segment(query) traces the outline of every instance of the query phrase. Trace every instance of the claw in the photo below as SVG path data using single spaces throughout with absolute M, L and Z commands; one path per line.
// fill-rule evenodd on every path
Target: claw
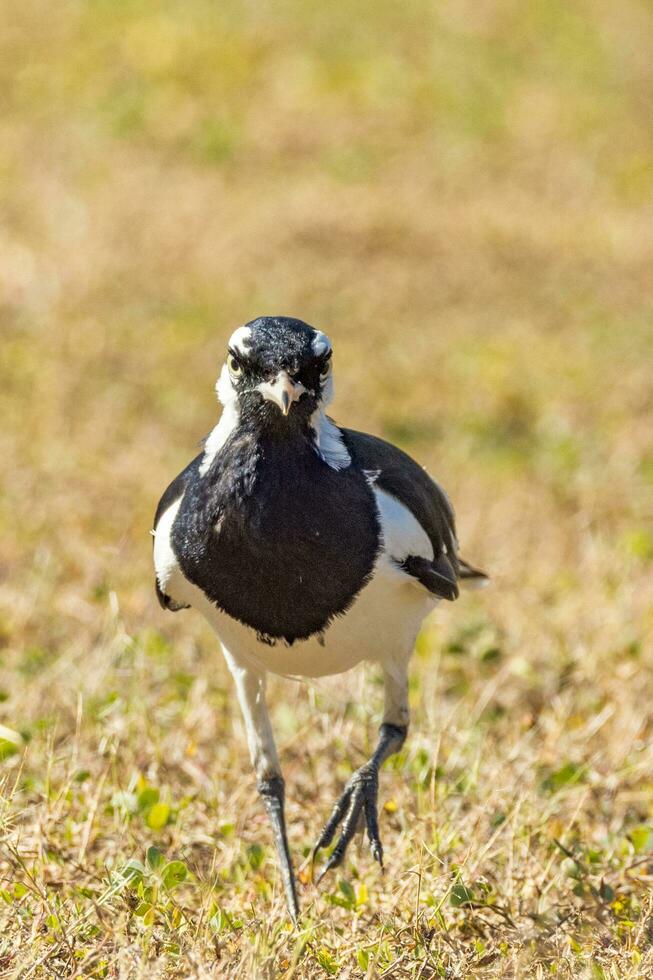
M 379 864 L 382 871 L 384 870 L 383 857 L 383 850 L 382 846 L 379 842 L 371 847 L 373 859 Z
M 333 867 L 338 866 L 332 862 L 330 858 L 324 866 L 319 875 L 316 882 L 316 885 L 319 886 L 322 881 L 329 871 L 333 869 Z

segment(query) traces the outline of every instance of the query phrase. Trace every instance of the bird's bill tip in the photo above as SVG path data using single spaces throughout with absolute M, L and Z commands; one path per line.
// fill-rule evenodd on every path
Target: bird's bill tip
M 281 371 L 272 382 L 264 382 L 256 387 L 266 401 L 270 401 L 277 405 L 284 416 L 288 415 L 293 404 L 297 402 L 306 389 L 301 383 L 293 381 L 289 374 L 285 371 Z

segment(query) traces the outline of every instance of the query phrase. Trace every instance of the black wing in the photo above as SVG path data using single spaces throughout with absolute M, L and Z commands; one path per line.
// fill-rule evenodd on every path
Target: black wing
M 161 517 L 165 512 L 184 492 L 189 480 L 195 476 L 201 464 L 204 455 L 203 451 L 175 478 L 165 491 L 158 504 L 154 518 L 153 527 L 155 532 Z M 177 606 L 161 589 L 155 575 L 155 588 L 157 597 L 162 608 L 175 611 L 182 607 Z
M 434 560 L 430 562 L 417 556 L 410 556 L 403 564 L 404 570 L 415 577 L 430 591 L 450 601 L 458 597 L 458 579 L 486 579 L 485 574 L 475 569 L 459 557 L 454 512 L 447 495 L 428 473 L 405 452 L 378 437 L 348 429 L 341 429 L 344 439 L 354 463 L 374 476 L 378 487 L 396 498 L 407 507 L 425 531 L 433 546 Z
M 190 462 L 186 468 L 176 477 L 166 489 L 157 506 L 153 526 L 155 531 L 160 518 L 163 514 L 183 493 L 189 480 L 196 475 L 198 471 L 205 453 L 202 452 Z

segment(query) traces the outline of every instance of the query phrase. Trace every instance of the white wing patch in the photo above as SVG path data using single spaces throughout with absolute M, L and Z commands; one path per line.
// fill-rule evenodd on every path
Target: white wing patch
M 433 546 L 426 532 L 408 508 L 403 505 L 398 499 L 374 485 L 373 487 L 381 523 L 385 554 L 397 562 L 401 562 L 411 555 L 425 558 L 431 562 L 434 557 Z
M 153 533 L 154 537 L 154 563 L 157 580 L 161 589 L 165 594 L 171 579 L 178 570 L 178 562 L 171 545 L 171 529 L 184 495 L 182 493 L 177 500 L 162 514 Z

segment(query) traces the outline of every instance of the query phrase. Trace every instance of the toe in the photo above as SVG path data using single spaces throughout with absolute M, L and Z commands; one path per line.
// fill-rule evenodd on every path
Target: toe
M 333 869 L 337 867 L 341 864 L 344 857 L 344 850 L 341 852 L 336 848 L 328 859 L 319 875 L 316 883 L 319 885 L 327 874 Z
M 313 850 L 313 860 L 318 851 L 329 846 L 333 839 L 337 829 L 349 807 L 351 798 L 351 789 L 347 786 L 340 798 L 335 805 L 329 818 Z
M 378 768 L 373 764 L 369 763 L 354 774 L 349 781 L 341 797 L 335 806 L 329 819 L 313 851 L 312 860 L 314 861 L 318 851 L 331 843 L 339 826 L 342 824 L 340 837 L 317 880 L 318 885 L 329 871 L 339 866 L 343 861 L 348 847 L 357 830 L 360 821 L 364 820 L 374 860 L 383 868 L 383 849 L 379 833 L 377 808 L 378 786 Z
M 376 798 L 367 798 L 365 801 L 365 815 L 368 837 L 372 854 L 375 861 L 383 868 L 383 847 L 380 838 L 378 819 L 377 801 Z
M 350 805 L 343 822 L 341 835 L 335 847 L 318 879 L 318 884 L 327 872 L 340 865 L 344 859 L 348 846 L 355 834 L 364 805 L 363 794 L 357 789 L 352 793 Z

